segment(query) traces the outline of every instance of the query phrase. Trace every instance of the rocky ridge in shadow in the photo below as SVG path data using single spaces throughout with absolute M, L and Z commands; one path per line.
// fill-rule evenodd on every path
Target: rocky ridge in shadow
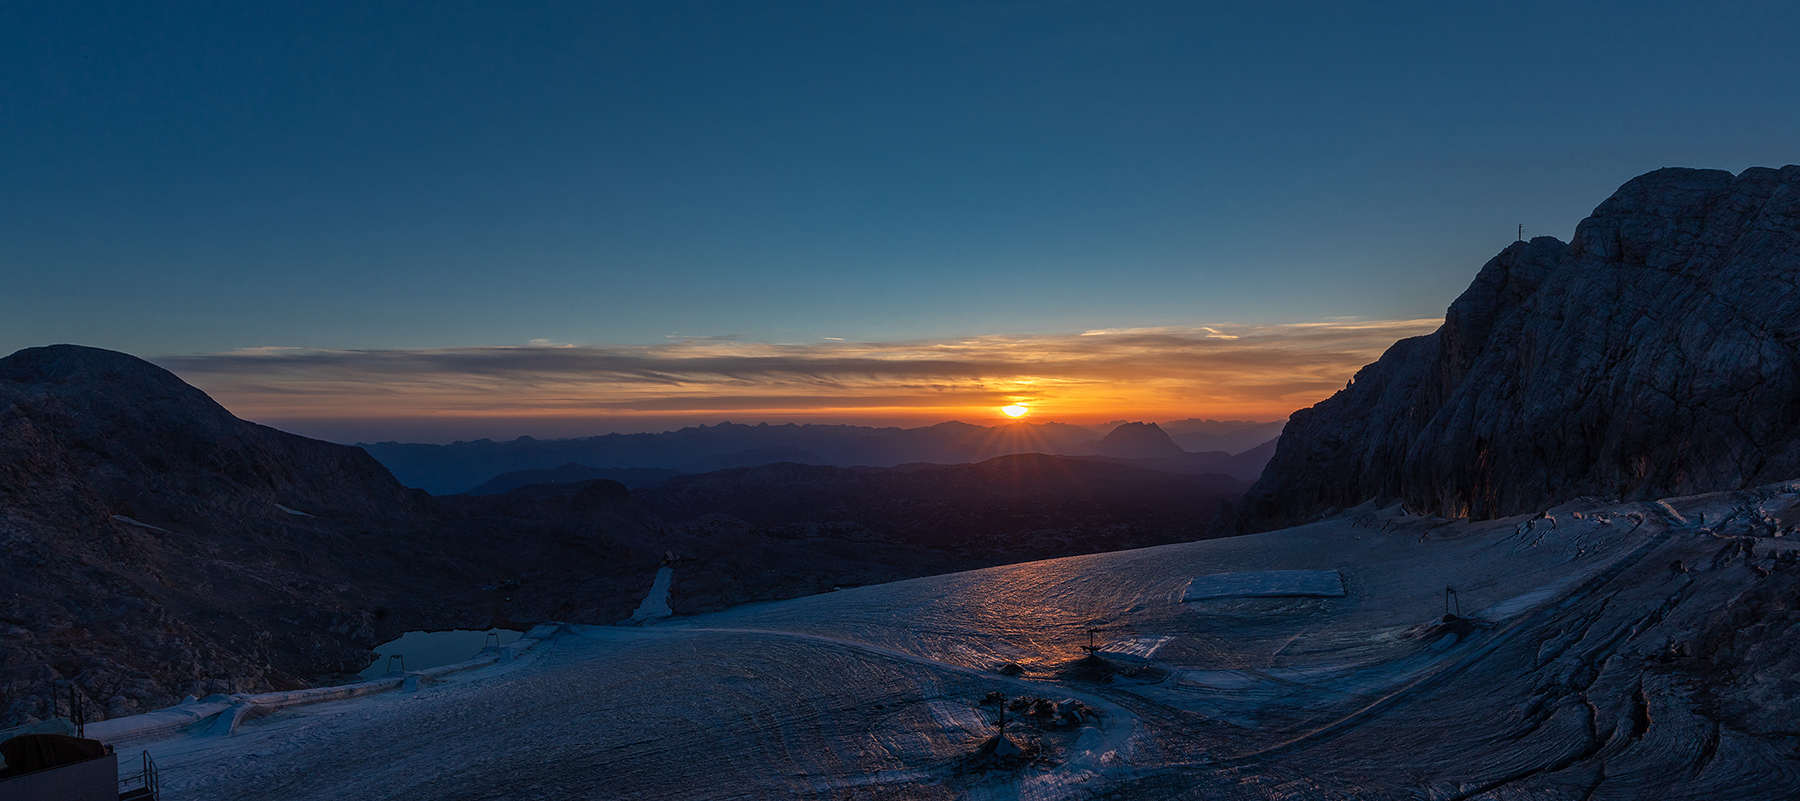
M 0 360 L 0 699 L 0 725 L 66 714 L 70 682 L 93 718 L 113 717 L 173 703 L 185 694 L 301 687 L 360 670 L 373 658 L 368 648 L 409 629 L 486 628 L 557 617 L 607 622 L 624 616 L 646 589 L 670 529 L 626 494 L 593 497 L 550 514 L 472 499 L 444 501 L 402 486 L 363 450 L 298 437 L 237 419 L 198 390 L 160 368 L 124 354 L 73 345 L 27 349 Z M 523 582 L 518 593 L 483 590 L 507 578 Z
M 1738 175 L 1716 170 L 1663 169 L 1629 181 L 1579 225 L 1570 244 L 1546 236 L 1511 245 L 1486 264 L 1432 335 L 1403 340 L 1361 371 L 1342 392 L 1291 417 L 1268 468 L 1237 510 L 1236 531 L 1277 529 L 1371 499 L 1401 499 L 1412 509 L 1477 520 L 1535 511 L 1581 495 L 1638 500 L 1749 487 L 1800 475 L 1800 186 L 1800 166 L 1749 169 Z

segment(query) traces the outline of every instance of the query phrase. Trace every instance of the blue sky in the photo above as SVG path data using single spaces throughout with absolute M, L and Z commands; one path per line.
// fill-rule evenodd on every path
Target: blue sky
M 7 4 L 0 18 L 0 351 L 64 341 L 156 358 L 264 347 L 406 350 L 556 343 L 646 345 L 709 335 L 763 343 L 884 342 L 1101 329 L 1434 318 L 1515 231 L 1567 238 L 1577 221 L 1628 178 L 1660 166 L 1742 167 L 1800 162 L 1799 6 L 1781 3 L 901 3 L 488 3 L 303 4 Z

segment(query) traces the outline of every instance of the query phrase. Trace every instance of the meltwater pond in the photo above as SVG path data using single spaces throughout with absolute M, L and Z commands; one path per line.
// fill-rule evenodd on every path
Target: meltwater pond
M 394 656 L 402 657 L 404 668 L 408 670 L 418 670 L 461 662 L 474 657 L 487 645 L 504 645 L 520 639 L 522 633 L 501 629 L 491 629 L 487 631 L 470 630 L 426 631 L 407 632 L 397 639 L 379 645 L 374 649 L 378 655 L 374 662 L 359 674 L 367 679 L 385 676 L 391 669 L 398 670 L 403 666 L 401 658 L 389 659 Z

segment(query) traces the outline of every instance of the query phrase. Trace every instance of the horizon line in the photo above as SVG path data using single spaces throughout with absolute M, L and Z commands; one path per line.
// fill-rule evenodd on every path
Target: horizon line
M 1190 421 L 1223 424 L 1241 423 L 1256 426 L 1287 422 L 1286 418 L 1277 420 L 1227 419 L 1191 417 L 1173 420 L 1127 419 L 1121 418 L 1095 423 L 1073 423 L 1057 420 L 1000 419 L 989 425 L 955 418 L 914 426 L 890 425 L 844 422 L 791 422 L 773 423 L 765 420 L 754 423 L 736 422 L 728 419 L 713 423 L 702 423 L 658 430 L 614 431 L 566 436 L 538 436 L 523 434 L 512 437 L 489 436 L 433 442 L 393 439 L 360 440 L 337 443 L 348 445 L 383 444 L 403 444 L 445 445 L 480 442 L 513 442 L 524 440 L 551 442 L 590 439 L 612 436 L 660 435 L 692 430 L 732 426 L 749 428 L 822 427 L 863 428 L 874 430 L 894 429 L 908 431 L 953 424 L 989 429 L 1016 426 L 1067 426 L 1073 428 L 1090 429 L 1139 423 L 1158 426 L 1166 431 L 1165 425 Z M 294 433 L 274 424 L 258 422 L 286 433 Z M 342 423 L 343 418 L 333 418 Z

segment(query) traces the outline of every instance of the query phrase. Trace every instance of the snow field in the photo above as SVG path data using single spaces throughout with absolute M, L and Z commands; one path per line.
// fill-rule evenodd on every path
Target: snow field
M 289 710 L 245 723 L 231 738 L 180 737 L 150 744 L 179 798 L 1001 798 L 1155 797 L 1180 794 L 1231 799 L 1466 797 L 1508 786 L 1533 797 L 1573 797 L 1611 782 L 1625 799 L 1653 784 L 1670 798 L 1784 797 L 1769 781 L 1795 773 L 1784 754 L 1691 714 L 1680 683 L 1640 667 L 1672 627 L 1705 614 L 1755 576 L 1747 566 L 1712 558 L 1727 538 L 1696 526 L 1739 500 L 1709 496 L 1654 504 L 1624 504 L 1474 524 L 1365 508 L 1282 532 L 1016 565 L 861 588 L 634 627 L 579 627 L 518 660 L 420 689 Z M 1078 699 L 1104 713 L 1095 725 L 1039 733 L 1045 757 L 1016 772 L 970 774 L 960 767 L 990 731 L 979 699 L 990 692 Z M 1343 594 L 1185 599 L 1198 576 L 1257 575 L 1252 584 L 1288 589 L 1332 576 Z M 1094 627 L 1118 672 L 1109 682 L 1071 679 Z M 1648 693 L 1653 725 L 1633 737 L 1631 698 Z M 1465 617 L 1443 621 L 1445 586 L 1455 586 Z M 1671 560 L 1718 566 L 1682 574 L 1666 569 Z M 1669 760 L 1703 757 L 1702 764 L 1672 772 Z M 1008 661 L 1025 668 L 1017 679 L 993 672 Z M 1683 743 L 1709 741 L 1712 750 L 1694 754 Z M 1276 570 L 1312 578 L 1269 580 Z

